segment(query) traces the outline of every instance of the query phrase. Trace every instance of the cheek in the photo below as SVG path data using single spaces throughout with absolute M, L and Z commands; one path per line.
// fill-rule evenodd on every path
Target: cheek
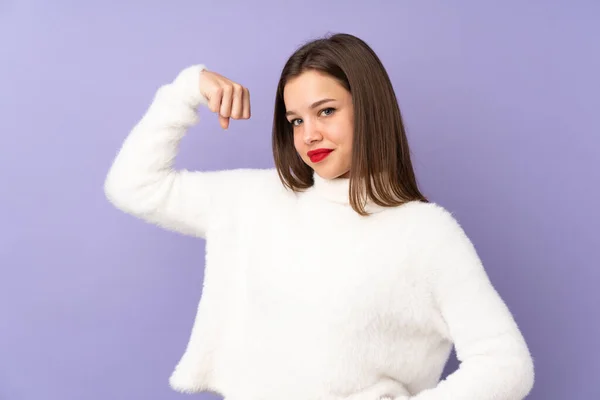
M 298 133 L 294 133 L 293 139 L 294 143 L 294 148 L 295 146 L 296 151 L 302 155 L 304 153 L 303 149 L 304 150 L 305 145 L 301 137 Z
M 299 139 L 299 135 L 294 133 L 293 136 L 294 147 L 299 151 L 300 150 L 301 142 Z
M 352 145 L 353 133 L 353 125 L 352 121 L 343 120 L 331 127 L 329 137 L 329 139 L 337 144 L 346 148 L 350 147 Z

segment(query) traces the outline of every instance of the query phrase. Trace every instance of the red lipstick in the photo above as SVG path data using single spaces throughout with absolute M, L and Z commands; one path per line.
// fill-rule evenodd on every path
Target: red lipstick
M 321 149 L 317 149 L 309 151 L 307 154 L 311 161 L 311 162 L 316 163 L 321 161 L 327 157 L 333 150 L 334 149 L 330 149 L 322 148 Z

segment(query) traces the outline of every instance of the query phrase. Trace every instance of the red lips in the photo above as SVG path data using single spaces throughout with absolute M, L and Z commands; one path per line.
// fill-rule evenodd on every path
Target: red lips
M 321 149 L 318 149 L 312 150 L 307 153 L 308 156 L 311 160 L 314 163 L 318 162 L 326 158 L 333 150 L 334 149 L 319 148 Z

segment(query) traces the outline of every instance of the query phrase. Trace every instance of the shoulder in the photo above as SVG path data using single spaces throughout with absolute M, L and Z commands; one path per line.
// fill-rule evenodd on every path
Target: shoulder
M 293 195 L 283 185 L 275 168 L 254 169 L 248 168 L 221 170 L 210 172 L 212 179 L 232 194 L 236 193 L 236 197 L 240 200 L 246 201 L 254 199 L 261 200 L 276 200 L 280 196 L 288 196 Z
M 242 169 L 232 170 L 232 173 L 236 174 L 239 184 L 253 192 L 268 191 L 270 194 L 274 191 L 283 191 L 284 187 L 275 168 L 266 168 L 262 169 Z
M 413 201 L 399 207 L 394 217 L 395 223 L 405 225 L 409 227 L 413 239 L 418 242 L 429 248 L 451 240 L 467 241 L 469 240 L 458 218 L 448 209 L 437 203 L 431 202 L 427 203 L 418 201 Z
M 434 231 L 451 230 L 456 229 L 459 224 L 458 220 L 451 211 L 439 204 L 432 202 L 413 201 L 398 207 L 397 216 L 403 220 L 421 228 L 423 231 Z
M 410 216 L 405 219 L 410 219 L 410 245 L 424 271 L 428 274 L 433 273 L 430 278 L 436 281 L 441 277 L 452 279 L 470 274 L 482 276 L 485 271 L 474 243 L 469 236 L 459 221 L 450 210 L 436 203 L 415 203 L 407 203 L 406 214 Z
M 202 172 L 203 175 L 226 186 L 233 186 L 239 189 L 246 187 L 254 187 L 257 185 L 275 186 L 278 182 L 278 176 L 277 171 L 273 168 L 258 169 L 258 168 L 238 168 L 234 169 L 225 169 L 206 172 Z

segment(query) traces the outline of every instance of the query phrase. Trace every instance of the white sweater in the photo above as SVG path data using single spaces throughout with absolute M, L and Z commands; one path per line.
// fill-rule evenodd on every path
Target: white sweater
M 534 378 L 533 360 L 513 316 L 490 282 L 473 246 L 453 216 L 439 205 L 414 202 L 395 208 L 382 208 L 370 203 L 371 216 L 361 217 L 348 204 L 348 179 L 324 180 L 315 174 L 315 186 L 299 194 L 284 189 L 274 169 L 244 169 L 209 172 L 193 172 L 172 169 L 180 141 L 190 127 L 198 122 L 197 108 L 207 103 L 199 91 L 201 64 L 183 69 L 174 81 L 160 88 L 145 115 L 127 137 L 108 174 L 105 186 L 107 198 L 120 210 L 173 231 L 206 239 L 206 266 L 202 296 L 186 350 L 169 380 L 173 389 L 183 392 L 214 391 L 231 400 L 378 400 L 386 396 L 398 400 L 518 400 L 530 393 Z M 461 368 L 443 381 L 438 382 L 454 343 Z

